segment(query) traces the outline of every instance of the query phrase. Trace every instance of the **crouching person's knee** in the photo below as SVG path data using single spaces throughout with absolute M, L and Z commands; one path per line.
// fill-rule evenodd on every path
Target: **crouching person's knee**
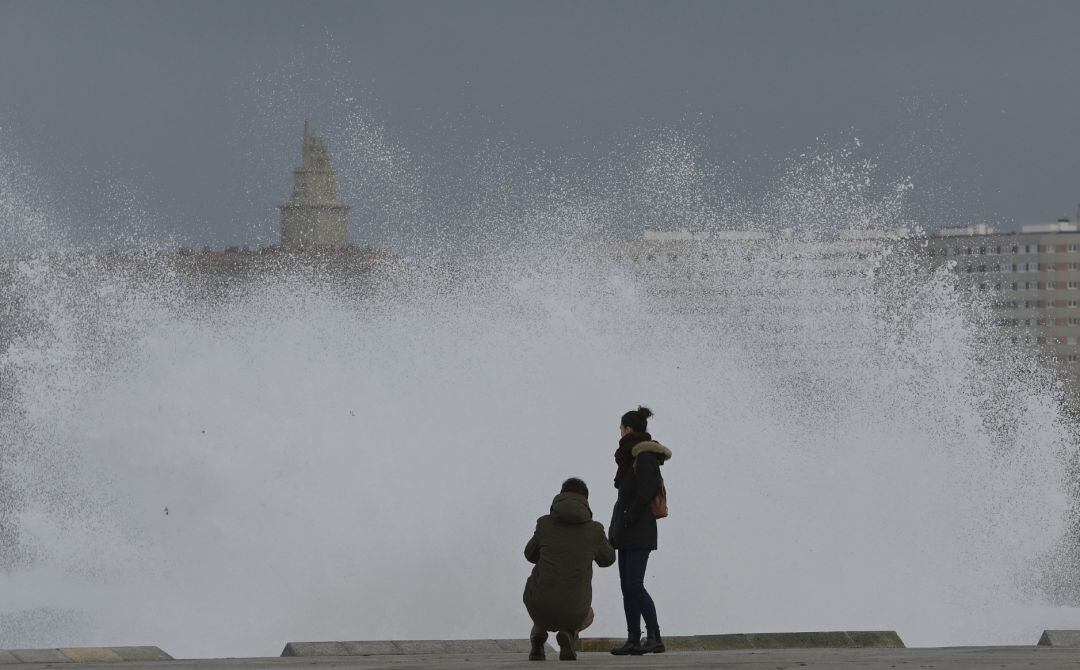
M 587 612 L 582 622 L 578 628 L 578 632 L 582 631 L 586 629 L 591 626 L 594 621 L 595 615 L 594 610 L 590 607 Z

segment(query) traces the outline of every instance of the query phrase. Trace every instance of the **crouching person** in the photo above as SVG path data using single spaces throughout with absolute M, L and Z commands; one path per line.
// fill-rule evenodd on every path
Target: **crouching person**
M 560 660 L 576 660 L 577 635 L 593 622 L 592 597 L 592 563 L 605 568 L 615 563 L 616 555 L 601 524 L 592 520 L 592 513 L 588 503 L 588 488 L 582 480 L 572 477 L 564 482 L 560 493 L 553 500 L 549 514 L 538 519 L 535 531 L 524 552 L 527 560 L 535 565 L 525 587 L 523 601 L 532 620 L 530 660 L 544 660 L 544 647 L 548 631 L 555 631 L 560 650 Z

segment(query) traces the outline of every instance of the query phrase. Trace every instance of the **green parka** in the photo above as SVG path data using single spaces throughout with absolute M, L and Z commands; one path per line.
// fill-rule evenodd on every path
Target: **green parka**
M 605 567 L 612 565 L 616 558 L 615 551 L 607 539 L 602 525 L 592 520 L 592 512 L 585 497 L 575 493 L 562 493 L 553 498 L 551 513 L 538 519 L 535 531 L 524 551 L 527 561 L 536 564 L 525 586 L 523 600 L 534 623 L 550 631 L 566 630 L 575 631 L 583 621 L 591 605 L 592 595 L 592 563 Z

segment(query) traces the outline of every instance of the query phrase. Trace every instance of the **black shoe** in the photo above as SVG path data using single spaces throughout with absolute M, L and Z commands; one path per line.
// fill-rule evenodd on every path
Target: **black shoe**
M 572 632 L 566 631 L 560 631 L 555 635 L 560 649 L 559 661 L 571 661 L 578 660 L 574 646 L 574 636 Z
M 545 644 L 547 637 L 545 636 L 541 638 L 530 637 L 531 647 L 529 657 L 529 661 L 542 661 L 546 660 L 545 651 Z
M 641 646 L 640 641 L 640 637 L 635 637 L 631 636 L 621 647 L 614 648 L 610 650 L 611 654 L 620 656 L 623 655 L 630 655 L 640 653 Z
M 641 655 L 651 653 L 662 653 L 666 651 L 662 638 L 658 637 L 654 638 L 648 637 L 643 643 L 638 646 L 637 650 L 630 652 L 636 655 Z

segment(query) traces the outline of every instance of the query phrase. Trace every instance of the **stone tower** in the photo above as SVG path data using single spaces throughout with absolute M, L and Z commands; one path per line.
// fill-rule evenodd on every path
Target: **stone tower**
M 305 121 L 303 134 L 302 155 L 302 166 L 294 170 L 294 187 L 289 200 L 279 207 L 281 211 L 281 247 L 287 251 L 341 248 L 347 246 L 346 206 L 342 204 L 337 195 L 336 175 L 322 139 L 311 135 L 309 122 Z

